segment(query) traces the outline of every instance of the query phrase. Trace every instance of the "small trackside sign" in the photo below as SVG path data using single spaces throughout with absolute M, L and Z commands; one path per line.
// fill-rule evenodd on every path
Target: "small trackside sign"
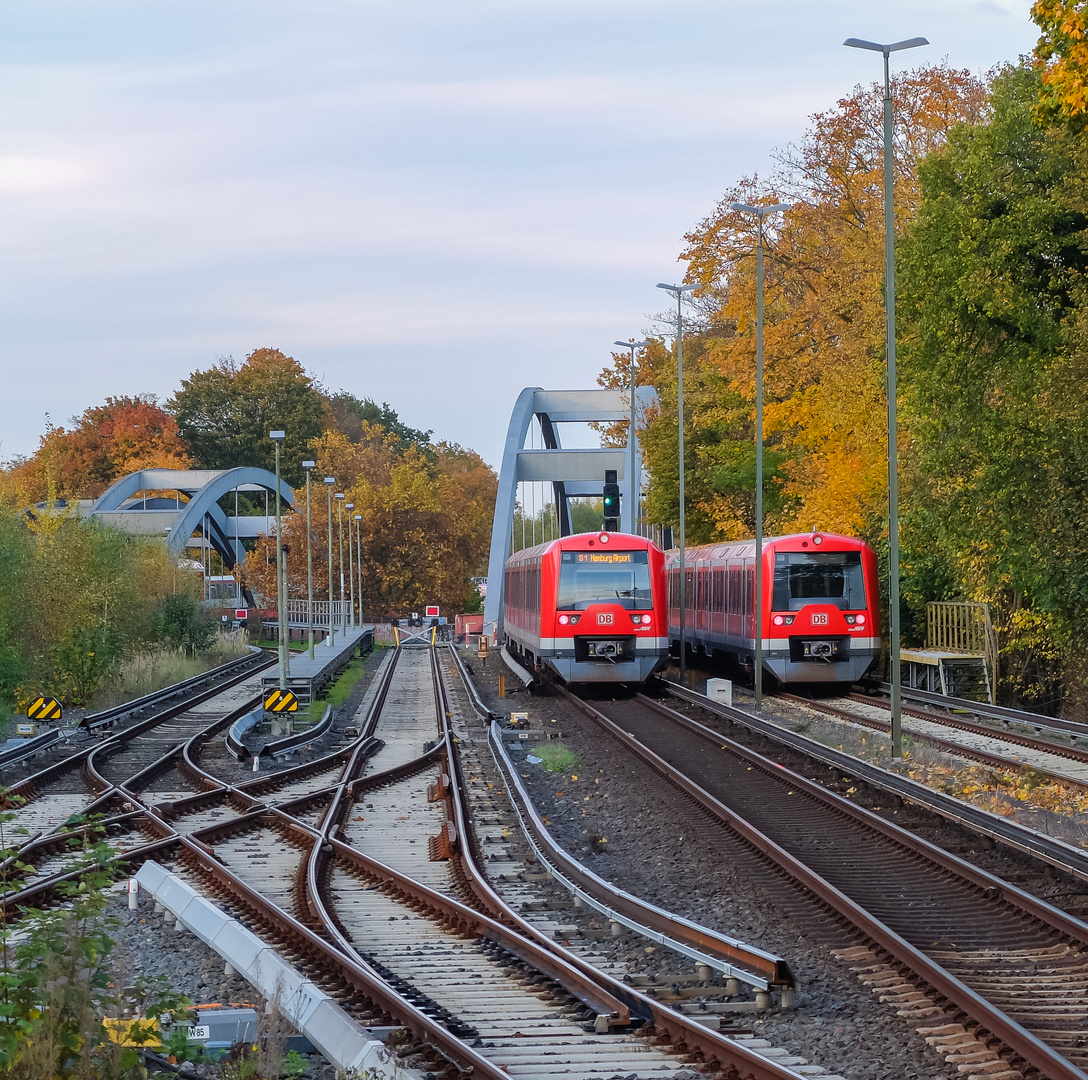
M 28 706 L 26 716 L 32 720 L 60 720 L 62 716 L 62 706 L 54 697 L 38 697 Z
M 275 713 L 292 712 L 298 711 L 298 701 L 295 695 L 289 690 L 277 690 L 269 694 L 264 701 L 264 711 Z

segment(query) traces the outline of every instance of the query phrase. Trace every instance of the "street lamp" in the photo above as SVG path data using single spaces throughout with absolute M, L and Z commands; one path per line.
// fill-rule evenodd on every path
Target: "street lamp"
M 757 243 L 757 331 L 756 382 L 756 463 L 755 498 L 755 581 L 754 686 L 755 710 L 760 710 L 762 702 L 762 685 L 763 579 L 763 418 L 763 249 L 764 219 L 768 214 L 786 212 L 792 205 L 780 203 L 756 206 L 734 202 L 730 204 L 734 211 L 756 215 L 758 224 Z
M 280 479 L 280 467 L 281 445 L 285 438 L 285 432 L 280 429 L 269 432 L 269 437 L 274 443 L 275 448 L 276 514 L 276 548 L 278 665 L 279 687 L 282 692 L 287 689 L 287 651 L 285 637 L 285 575 L 283 571 L 283 557 Z
M 342 509 L 345 498 L 344 493 L 336 493 L 334 497 L 337 501 L 339 561 L 340 595 L 342 627 L 345 636 L 347 632 L 347 613 L 345 603 L 345 579 L 343 561 L 343 544 Z
M 930 44 L 924 37 L 916 37 L 889 44 L 882 44 L 855 38 L 846 38 L 845 46 L 878 52 L 883 55 L 884 81 L 883 124 L 884 148 L 885 225 L 885 289 L 887 380 L 889 523 L 889 613 L 892 758 L 897 759 L 902 757 L 901 712 L 901 676 L 899 586 L 899 546 L 897 460 L 897 403 L 895 337 L 895 280 L 893 191 L 894 181 L 892 156 L 894 115 L 890 84 L 889 61 L 891 53 Z
M 316 466 L 316 462 L 309 460 L 303 461 L 302 466 L 306 473 L 307 545 L 307 606 L 308 648 L 310 660 L 314 659 L 313 587 L 312 532 L 311 481 L 311 472 Z
M 628 436 L 626 469 L 627 473 L 628 514 L 631 524 L 630 533 L 638 533 L 638 495 L 640 486 L 637 481 L 636 427 L 635 398 L 635 349 L 650 346 L 650 340 L 624 342 L 617 340 L 613 344 L 630 350 L 630 398 L 629 409 L 630 415 Z
M 683 370 L 682 361 L 682 304 L 683 294 L 695 290 L 696 285 L 673 285 L 659 282 L 656 287 L 667 291 L 676 296 L 677 307 L 678 411 L 678 475 L 679 497 L 679 591 L 680 613 L 679 625 L 680 679 L 684 679 L 686 660 L 685 656 L 686 598 L 685 542 L 684 425 Z
M 361 538 L 361 514 L 355 514 L 354 519 L 356 530 L 356 572 L 358 577 L 359 617 L 359 624 L 362 628 L 362 599 L 363 595 L 362 588 Z
M 349 512 L 348 527 L 348 578 L 350 586 L 350 624 L 353 630 L 355 626 L 355 590 L 354 567 L 352 540 L 352 520 L 349 513 L 354 510 L 354 503 L 344 503 L 344 509 Z
M 326 642 L 330 648 L 335 646 L 335 622 L 333 616 L 333 547 L 332 542 L 333 538 L 332 521 L 332 488 L 336 481 L 334 477 L 325 476 L 324 480 L 328 494 L 328 583 L 329 595 L 328 634 Z

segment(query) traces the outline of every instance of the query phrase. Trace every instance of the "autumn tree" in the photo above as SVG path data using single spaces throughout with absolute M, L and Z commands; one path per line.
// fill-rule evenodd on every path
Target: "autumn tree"
M 10 471 L 9 482 L 24 502 L 37 502 L 50 496 L 69 499 L 96 498 L 116 480 L 131 472 L 147 468 L 187 468 L 188 448 L 174 419 L 158 405 L 153 395 L 139 395 L 134 397 L 108 397 L 104 404 L 86 409 L 82 415 L 70 421 L 71 429 L 51 425 L 41 438 L 39 449 L 32 458 L 17 463 Z
M 380 428 L 395 437 L 398 449 L 403 450 L 414 444 L 420 447 L 428 446 L 433 432 L 414 429 L 403 423 L 395 410 L 387 402 L 379 406 L 370 398 L 361 399 L 342 389 L 335 394 L 325 396 L 326 418 L 325 427 L 344 433 L 352 443 L 365 439 L 374 428 Z
M 405 613 L 427 603 L 439 603 L 446 611 L 460 611 L 473 599 L 471 577 L 485 572 L 497 483 L 494 472 L 475 453 L 453 444 L 438 443 L 430 454 L 414 444 L 403 450 L 395 434 L 365 423 L 360 440 L 354 443 L 340 431 L 327 431 L 310 445 L 317 462 L 317 476 L 332 475 L 362 521 L 362 612 L 371 616 Z M 307 588 L 305 488 L 296 492 L 295 512 L 284 523 L 290 596 L 305 597 Z M 320 599 L 328 596 L 328 500 L 326 491 L 316 489 L 311 507 L 315 594 Z M 247 583 L 265 596 L 275 596 L 275 542 L 266 536 L 246 560 Z M 340 529 L 342 520 L 345 546 L 344 573 L 348 573 L 347 538 L 348 515 L 333 505 L 333 595 L 339 600 Z
M 1037 70 L 1041 73 L 1041 89 L 1034 100 L 1035 118 L 1045 125 L 1061 123 L 1080 133 L 1088 123 L 1088 4 L 1083 0 L 1036 0 L 1032 7 L 1032 18 L 1042 32 L 1034 51 Z
M 751 535 L 754 503 L 755 295 L 756 225 L 750 216 L 733 210 L 730 203 L 789 202 L 794 209 L 765 225 L 765 502 L 768 531 L 818 528 L 878 536 L 886 509 L 884 394 L 882 86 L 860 87 L 827 111 L 815 114 L 804 140 L 777 154 L 777 169 L 767 182 L 745 178 L 729 189 L 712 213 L 685 237 L 686 281 L 698 284 L 696 330 L 685 339 L 686 485 L 689 536 L 696 540 Z M 899 227 L 912 218 L 918 202 L 917 162 L 940 146 L 956 123 L 977 120 L 985 110 L 985 87 L 968 73 L 936 65 L 898 76 L 892 85 L 896 114 L 896 211 Z M 656 520 L 676 522 L 676 367 L 674 347 L 650 349 L 652 376 L 661 396 L 660 412 L 651 417 L 642 438 L 651 479 L 648 504 Z
M 309 441 L 321 434 L 326 410 L 320 391 L 298 362 L 276 349 L 263 348 L 253 351 L 240 366 L 229 358 L 187 377 L 167 404 L 189 446 L 196 465 L 214 470 L 253 465 L 271 470 L 274 465 L 274 447 L 268 436 L 271 430 L 284 430 L 287 436 L 282 446 L 282 474 L 289 483 L 298 484 L 302 479 L 301 461 L 305 458 Z

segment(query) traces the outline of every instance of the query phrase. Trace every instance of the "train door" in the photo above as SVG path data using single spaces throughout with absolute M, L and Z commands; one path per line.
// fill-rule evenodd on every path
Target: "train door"
M 741 568 L 739 564 L 733 564 L 728 567 L 728 599 L 727 636 L 739 639 L 742 635 L 742 607 Z
M 745 637 L 754 643 L 754 589 L 755 573 L 754 562 L 745 561 L 745 568 L 744 605 L 745 609 L 744 614 Z
M 717 567 L 712 570 L 711 605 L 711 620 L 710 627 L 712 634 L 716 637 L 721 637 L 724 632 L 724 625 L 725 569 Z
M 705 634 L 709 628 L 708 614 L 709 610 L 709 570 L 705 567 L 699 567 L 697 571 L 698 584 L 697 589 L 697 599 L 696 628 Z

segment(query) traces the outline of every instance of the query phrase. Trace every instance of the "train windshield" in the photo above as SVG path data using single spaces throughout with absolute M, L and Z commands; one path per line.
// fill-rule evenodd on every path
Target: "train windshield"
M 629 610 L 652 610 L 651 581 L 647 551 L 620 552 L 600 552 L 566 551 L 561 553 L 561 561 L 557 605 L 558 610 L 583 610 L 596 603 L 617 604 Z
M 790 552 L 776 554 L 772 605 L 774 611 L 797 611 L 812 601 L 833 604 L 842 610 L 862 610 L 866 608 L 865 588 L 860 552 Z

